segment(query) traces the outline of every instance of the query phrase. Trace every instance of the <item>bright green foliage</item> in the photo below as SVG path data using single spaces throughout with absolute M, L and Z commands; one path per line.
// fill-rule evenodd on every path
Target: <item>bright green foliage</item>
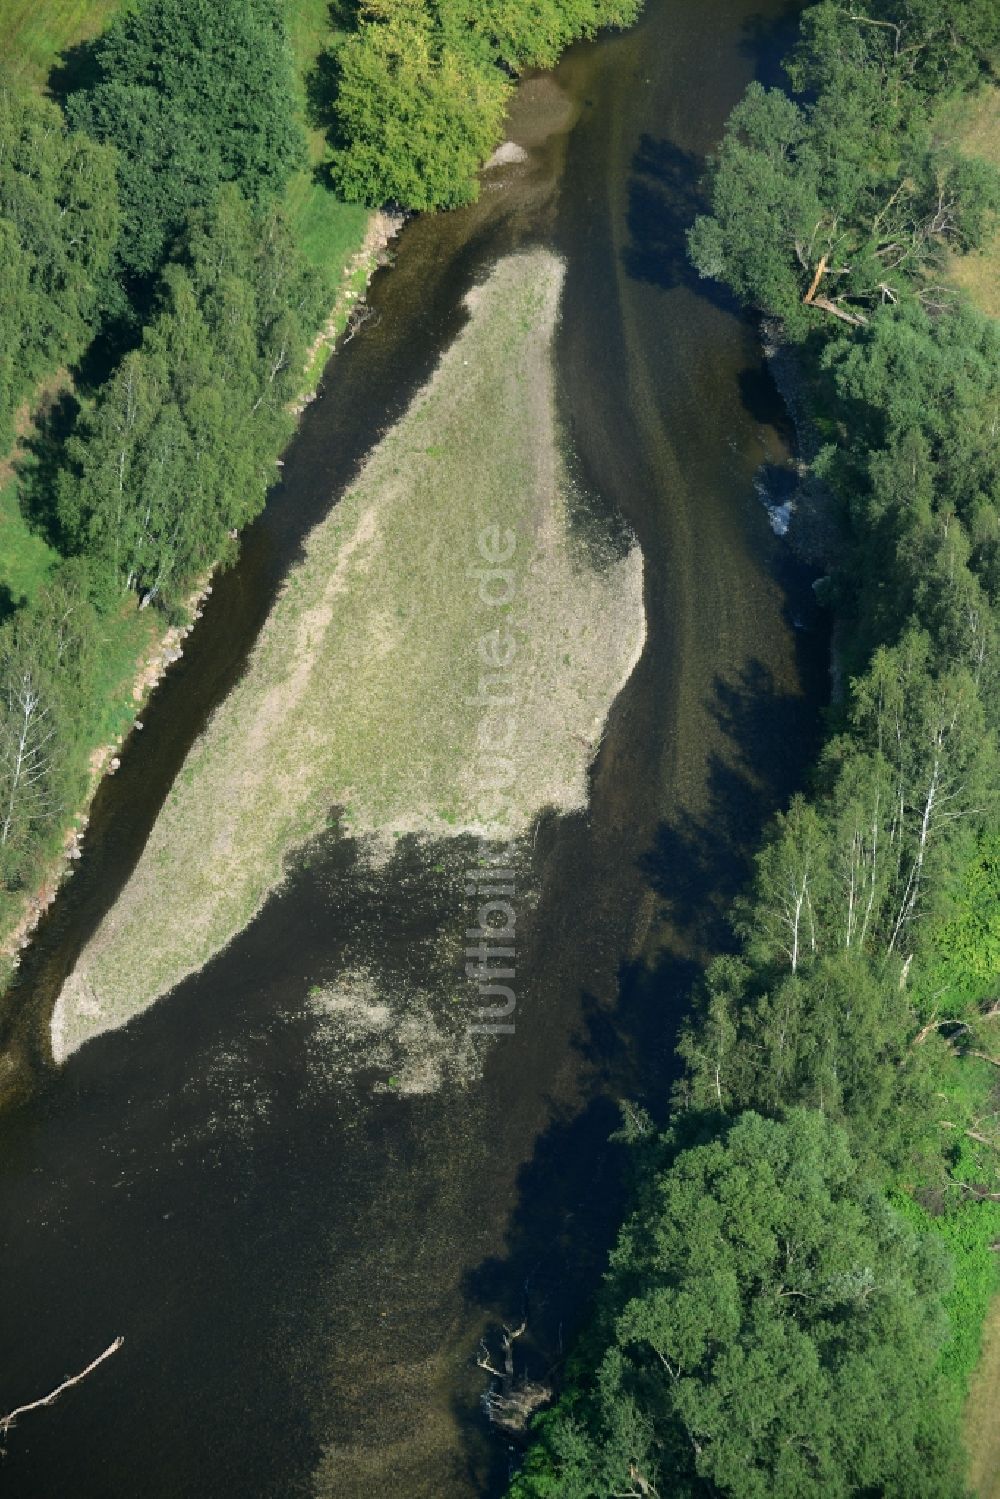
M 113 153 L 79 133 L 68 132 L 56 106 L 0 77 L 0 454 L 9 448 L 13 435 L 12 414 L 38 381 L 56 365 L 78 357 L 96 322 L 98 285 L 109 264 L 118 226 Z
M 598 30 L 608 27 L 628 27 L 634 23 L 641 8 L 641 0 L 536 0 L 528 6 L 521 0 L 488 0 L 485 4 L 472 0 L 439 0 L 438 8 L 443 17 L 453 14 L 455 19 L 483 37 L 496 57 L 506 66 L 518 71 L 528 67 L 548 68 L 554 65 L 562 51 L 573 41 L 594 36 Z
M 360 28 L 338 49 L 339 83 L 336 112 L 339 135 L 344 143 L 333 152 L 333 177 L 339 192 L 349 200 L 376 203 L 391 200 L 412 208 L 453 207 L 476 196 L 476 171 L 497 140 L 510 85 L 496 68 L 478 63 L 444 41 L 424 0 L 377 0 L 365 7 Z
M 988 999 L 1000 989 L 1000 833 L 994 831 L 983 835 L 973 856 L 962 870 L 951 899 L 940 920 L 934 924 L 928 936 L 926 989 L 951 1005 Z
M 285 409 L 303 364 L 306 345 L 324 299 L 319 278 L 305 267 L 279 216 L 255 213 L 231 188 L 221 194 L 215 209 L 196 218 L 188 234 L 183 259 L 167 268 L 161 312 L 145 331 L 141 348 L 127 355 L 67 444 L 68 466 L 61 476 L 59 511 L 66 538 L 102 565 L 112 593 L 136 588 L 149 600 L 172 594 L 224 551 L 228 531 L 242 527 L 262 506 L 275 455 L 291 425 Z
M 58 559 L 58 555 L 42 536 L 30 527 L 20 507 L 18 480 L 14 477 L 0 487 L 0 580 L 8 592 L 10 606 L 14 607 L 33 597 Z
M 951 1331 L 941 1354 L 941 1368 L 959 1400 L 964 1397 L 968 1380 L 979 1357 L 982 1327 L 991 1300 L 1000 1288 L 1000 1269 L 993 1244 L 1000 1239 L 1000 1203 L 982 1200 L 965 1204 L 961 1209 L 934 1215 L 902 1193 L 893 1195 L 894 1204 L 901 1215 L 921 1232 L 942 1242 L 954 1267 L 952 1286 L 943 1300 Z
M 410 208 L 454 207 L 476 198 L 478 169 L 500 139 L 504 110 L 511 90 L 510 73 L 529 65 L 550 66 L 568 43 L 607 25 L 629 25 L 639 12 L 640 0 L 542 0 L 528 7 L 516 0 L 472 4 L 469 0 L 363 0 L 357 31 L 335 45 L 331 55 L 338 77 L 331 170 L 337 190 L 349 200 L 377 204 L 391 201 Z
M 118 256 L 128 276 L 147 277 L 157 271 L 191 211 L 210 204 L 221 182 L 235 182 L 246 197 L 260 201 L 279 194 L 291 171 L 306 159 L 304 139 L 296 117 L 297 83 L 276 0 L 148 0 L 118 18 L 95 46 L 98 81 L 70 96 L 66 111 L 72 124 L 119 148 L 119 182 L 123 224 Z
M 934 1240 L 913 1235 L 878 1193 L 860 1179 L 844 1136 L 818 1113 L 794 1112 L 780 1123 L 747 1113 L 712 1143 L 684 1150 L 666 1170 L 653 1172 L 613 1254 L 600 1314 L 608 1346 L 584 1391 L 541 1420 L 539 1444 L 512 1490 L 517 1499 L 557 1494 L 562 1499 L 604 1499 L 611 1493 L 691 1495 L 711 1492 L 749 1499 L 829 1499 L 861 1492 L 928 1498 L 962 1493 L 955 1447 L 936 1420 L 938 1357 L 947 1330 L 939 1302 L 950 1281 L 946 1257 Z

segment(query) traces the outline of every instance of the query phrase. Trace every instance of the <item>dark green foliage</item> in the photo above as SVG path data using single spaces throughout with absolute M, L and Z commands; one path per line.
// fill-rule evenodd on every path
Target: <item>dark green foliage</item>
M 984 163 L 964 161 L 927 131 L 927 104 L 976 81 L 1000 41 L 1000 19 L 986 0 L 954 5 L 879 3 L 849 8 L 824 0 L 805 12 L 801 41 L 788 65 L 795 88 L 806 96 L 802 104 L 754 83 L 734 112 L 710 176 L 712 213 L 698 218 L 689 236 L 692 259 L 702 276 L 725 279 L 747 303 L 783 319 L 790 337 L 801 337 L 834 319 L 861 327 L 876 308 L 912 298 L 933 308 L 941 291 L 928 279 L 949 249 L 964 251 L 981 244 L 1000 207 L 1000 175 Z
M 845 532 L 825 588 L 840 614 L 839 650 L 847 684 L 808 798 L 797 797 L 767 834 L 751 887 L 733 914 L 741 951 L 713 964 L 678 1046 L 685 1070 L 674 1092 L 674 1133 L 640 1143 L 638 1206 L 619 1243 L 593 1325 L 513 1490 L 517 1498 L 606 1499 L 606 1495 L 957 1495 L 963 1492 L 957 1444 L 960 1409 L 996 1274 L 1000 1177 L 1000 1003 L 999 732 L 1000 726 L 1000 331 L 932 280 L 942 249 L 975 243 L 996 210 L 996 181 L 951 157 L 926 126 L 933 105 L 975 82 L 1000 39 L 1000 11 L 977 0 L 944 8 L 927 0 L 884 0 L 850 9 L 824 1 L 807 9 L 789 71 L 802 102 L 753 84 L 734 113 L 710 178 L 713 211 L 691 230 L 691 254 L 702 274 L 723 276 L 746 302 L 779 314 L 795 340 L 830 442 L 814 463 Z M 883 1303 L 826 1303 L 830 1265 L 890 1265 Z
M 87 703 L 92 700 L 98 649 L 98 620 L 87 596 L 86 574 L 73 563 L 65 565 L 41 589 L 33 603 L 0 629 L 0 888 L 17 889 L 35 864 L 38 844 L 61 825 L 82 784 L 79 726 Z
M 474 199 L 478 190 L 477 169 L 500 139 L 504 111 L 510 90 L 510 73 L 527 66 L 549 66 L 572 39 L 591 35 L 602 26 L 631 24 L 638 12 L 641 0 L 543 0 L 528 7 L 516 0 L 472 4 L 467 0 L 364 0 L 356 31 L 336 44 L 330 56 L 337 81 L 331 171 L 337 190 L 351 201 L 380 204 L 390 200 L 410 208 L 453 207 Z
M 0 77 L 0 453 L 8 450 L 13 436 L 12 415 L 38 381 L 60 363 L 76 359 L 95 325 L 98 299 L 97 288 L 109 265 L 118 225 L 113 153 L 79 133 L 68 132 L 57 107 Z
M 855 545 L 844 589 L 858 618 L 857 639 L 862 651 L 887 638 L 916 612 L 953 659 L 961 660 L 976 679 L 990 722 L 997 724 L 995 620 L 991 607 L 1000 599 L 1000 549 L 997 538 L 1000 450 L 993 434 L 1000 388 L 1000 328 L 971 309 L 961 306 L 932 318 L 914 306 L 883 310 L 861 334 L 832 343 L 824 359 L 844 421 L 844 440 L 821 456 L 821 467 L 846 498 Z
M 119 148 L 119 184 L 123 221 L 118 257 L 128 276 L 148 277 L 157 271 L 192 211 L 211 203 L 221 183 L 234 182 L 246 197 L 262 201 L 279 194 L 291 171 L 305 161 L 304 139 L 296 118 L 297 83 L 276 0 L 149 0 L 116 20 L 95 46 L 96 81 L 68 98 L 67 113 L 70 123 Z
M 866 101 L 862 114 L 884 128 L 920 107 L 921 102 L 975 85 L 1000 46 L 1000 15 L 991 0 L 950 0 L 946 7 L 933 0 L 872 0 L 845 8 L 832 0 L 823 0 L 808 7 L 802 17 L 800 39 L 786 64 L 794 87 L 799 91 L 830 92 L 840 99 L 856 94 Z M 891 155 L 889 137 L 881 133 L 876 137 L 882 157 Z
M 232 189 L 226 189 L 214 207 L 193 220 L 181 257 L 165 273 L 160 312 L 144 333 L 141 348 L 127 355 L 67 444 L 67 463 L 59 485 L 59 512 L 66 542 L 89 555 L 100 568 L 111 596 L 135 588 L 148 600 L 172 596 L 225 550 L 227 533 L 246 524 L 262 507 L 276 454 L 291 429 L 285 407 L 297 384 L 308 340 L 324 302 L 321 279 L 305 266 L 275 211 L 254 212 Z
M 563 1499 L 604 1499 L 611 1493 L 698 1495 L 707 1491 L 755 1499 L 828 1499 L 864 1492 L 927 1498 L 962 1494 L 957 1445 L 933 1418 L 935 1372 L 947 1329 L 938 1300 L 950 1283 L 947 1259 L 934 1239 L 915 1235 L 858 1173 L 845 1137 L 817 1112 L 793 1112 L 780 1123 L 747 1113 L 715 1141 L 680 1152 L 671 1166 L 650 1175 L 614 1252 L 600 1308 L 609 1341 L 587 1395 L 564 1403 L 540 1422 L 540 1442 L 512 1490 L 517 1499 L 555 1495 Z

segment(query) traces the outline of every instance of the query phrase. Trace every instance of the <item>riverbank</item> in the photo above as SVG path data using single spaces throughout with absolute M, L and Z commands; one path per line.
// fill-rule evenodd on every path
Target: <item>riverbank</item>
M 152 610 L 142 613 L 134 597 L 100 618 L 103 669 L 86 709 L 85 721 L 71 750 L 76 770 L 73 795 L 62 803 L 65 813 L 37 846 L 24 879 L 24 888 L 0 892 L 0 991 L 8 983 L 37 925 L 79 857 L 91 804 L 105 773 L 115 768 L 118 754 L 164 671 L 180 657 L 212 575 L 206 573 L 168 623 Z M 364 301 L 366 288 L 403 218 L 340 203 L 316 173 L 326 151 L 324 133 L 303 121 L 309 147 L 309 164 L 288 181 L 284 209 L 302 256 L 327 274 L 332 290 L 329 312 L 309 349 L 290 414 L 297 417 L 318 392 L 325 367 L 337 341 Z M 70 373 L 61 369 L 41 383 L 18 417 L 18 443 L 0 466 L 0 600 L 10 610 L 29 603 L 59 562 L 59 555 L 23 511 L 16 464 L 32 461 L 30 447 L 56 398 L 79 399 Z M 91 42 L 121 9 L 116 0 L 92 0 L 71 7 L 60 0 L 45 0 L 35 8 L 16 3 L 0 24 L 13 66 L 34 91 L 44 92 L 63 57 Z M 288 36 L 303 90 L 329 35 L 329 15 L 323 0 L 311 0 L 296 9 Z
M 89 1037 L 124 1023 L 205 963 L 244 928 L 283 879 L 288 855 L 335 819 L 377 859 L 401 836 L 471 833 L 502 840 L 517 836 L 547 806 L 566 812 L 587 805 L 587 775 L 609 707 L 639 658 L 645 636 L 639 550 L 598 553 L 579 520 L 557 428 L 552 353 L 563 270 L 555 255 L 535 252 L 507 258 L 468 298 L 470 319 L 402 420 L 379 444 L 342 500 L 313 531 L 262 632 L 244 675 L 187 758 L 125 891 L 86 947 L 57 1001 L 52 1023 L 53 1054 L 60 1061 Z
M 81 855 L 90 806 L 103 778 L 117 769 L 119 752 L 136 726 L 141 729 L 141 713 L 167 669 L 183 655 L 183 644 L 200 615 L 200 606 L 211 591 L 211 572 L 198 582 L 181 607 L 181 622 L 156 631 L 154 614 L 150 613 L 145 632 L 148 638 L 130 671 L 126 669 L 116 684 L 107 711 L 120 727 L 111 740 L 96 743 L 89 753 L 86 792 L 66 820 L 61 834 L 51 840 L 53 851 L 20 901 L 14 903 L 0 932 L 0 961 L 5 982 L 9 982 L 40 920 L 54 901 L 62 883 Z M 318 394 L 323 371 L 349 321 L 364 305 L 365 293 L 375 270 L 384 262 L 388 247 L 404 222 L 403 215 L 379 211 L 371 212 L 362 242 L 342 268 L 341 285 L 326 321 L 309 348 L 301 383 L 301 393 L 290 409 L 297 417 Z M 112 620 L 112 631 L 126 648 L 134 632 L 127 628 L 123 618 L 122 628 Z M 137 617 L 135 602 L 130 602 L 127 613 Z
M 143 729 L 140 713 L 165 672 L 183 654 L 183 642 L 190 632 L 200 612 L 200 606 L 211 591 L 211 581 L 206 577 L 182 604 L 183 623 L 169 626 L 165 631 L 156 632 L 150 620 L 150 643 L 137 660 L 131 681 L 123 681 L 115 695 L 115 707 L 126 724 L 112 740 L 96 745 L 89 755 L 87 789 L 64 829 L 54 854 L 36 887 L 25 896 L 13 925 L 8 924 L 0 939 L 0 955 L 7 979 L 20 964 L 20 958 L 40 920 L 55 899 L 61 884 L 81 855 L 91 804 L 104 776 L 116 772 L 119 764 L 119 753 L 131 731 Z

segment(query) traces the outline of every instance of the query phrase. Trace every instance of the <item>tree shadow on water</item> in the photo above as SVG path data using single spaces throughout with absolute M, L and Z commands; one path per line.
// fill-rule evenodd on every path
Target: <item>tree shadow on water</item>
M 514 1342 L 514 1375 L 557 1388 L 563 1363 L 587 1315 L 591 1296 L 600 1279 L 627 1205 L 624 1163 L 627 1147 L 610 1139 L 622 1122 L 619 1110 L 608 1095 L 597 1095 L 575 1113 L 559 1112 L 538 1138 L 531 1159 L 522 1166 L 518 1179 L 518 1205 L 509 1225 L 503 1254 L 490 1255 L 464 1277 L 463 1292 L 468 1302 L 482 1308 L 492 1322 L 489 1344 L 496 1359 L 501 1323 L 513 1329 L 526 1322 L 525 1333 Z M 502 1495 L 509 1477 L 509 1453 L 506 1441 L 494 1441 L 487 1495 Z M 482 1430 L 484 1417 L 456 1403 L 455 1415 Z M 490 1378 L 483 1372 L 484 1390 Z
M 766 823 L 800 785 L 800 766 L 809 759 L 809 742 L 817 736 L 815 708 L 808 696 L 779 690 L 769 667 L 754 657 L 730 680 L 716 675 L 708 708 L 723 737 L 720 747 L 709 756 L 705 805 L 696 812 L 683 808 L 659 825 L 653 846 L 641 858 L 641 869 L 651 889 L 663 900 L 668 920 L 698 947 L 714 951 L 732 946 L 728 911 L 752 873 L 753 854 Z
M 649 975 L 644 962 L 627 962 L 620 967 L 617 1003 L 612 1007 L 587 992 L 582 995 L 583 1027 L 574 1044 L 584 1058 L 584 1103 L 575 1109 L 557 1108 L 517 1176 L 517 1205 L 509 1221 L 502 1251 L 485 1257 L 463 1280 L 463 1296 L 488 1319 L 487 1344 L 495 1362 L 503 1328 L 526 1327 L 513 1346 L 515 1378 L 541 1383 L 557 1394 L 563 1382 L 565 1361 L 593 1312 L 593 1300 L 631 1201 L 631 1150 L 621 1137 L 623 1106 L 640 1105 L 662 1126 L 676 1069 L 675 1047 L 678 1021 L 687 1011 L 691 989 L 701 969 L 691 961 L 677 958 L 657 964 L 657 1005 L 650 1005 Z M 452 1411 L 468 1435 L 469 1477 L 486 1499 L 505 1494 L 518 1448 L 498 1430 L 487 1451 L 488 1475 L 483 1475 L 484 1414 L 457 1399 Z M 491 1380 L 486 1371 L 481 1375 L 484 1392 Z
M 464 1295 L 491 1320 L 495 1353 L 501 1323 L 516 1327 L 527 1317 L 527 1329 L 514 1345 L 514 1374 L 559 1387 L 564 1357 L 587 1318 L 629 1200 L 629 1150 L 614 1137 L 621 1125 L 620 1101 L 641 1105 L 660 1126 L 667 1120 L 671 1087 L 679 1073 L 675 1042 L 708 954 L 732 947 L 734 940 L 728 917 L 733 899 L 746 884 L 763 826 L 796 788 L 816 734 L 815 705 L 810 696 L 784 690 L 765 663 L 753 657 L 733 676 L 716 675 L 707 706 L 720 735 L 708 765 L 706 793 L 697 810 L 684 809 L 659 824 L 654 840 L 638 862 L 647 886 L 659 901 L 667 935 L 658 951 L 620 963 L 614 1003 L 585 992 L 582 996 L 582 1023 L 573 1044 L 582 1056 L 583 1104 L 554 1114 L 519 1173 L 517 1206 L 510 1220 L 503 1252 L 486 1257 L 465 1279 Z M 490 1493 L 501 1493 L 509 1454 L 499 1440 L 494 1444 L 498 1478 Z M 477 1416 L 457 1408 L 459 1418 L 470 1424 Z
M 802 10 L 801 0 L 787 0 L 777 15 L 757 13 L 745 18 L 740 52 L 752 60 L 754 67 L 754 79 L 768 88 L 788 89 L 788 79 L 781 62 L 796 42 Z
M 776 385 L 767 361 L 762 358 L 758 362 L 745 368 L 738 373 L 737 378 L 742 405 L 755 422 L 774 428 L 789 449 L 793 448 L 796 438 L 794 424 Z
M 700 157 L 667 139 L 657 139 L 645 132 L 633 160 L 628 189 L 628 227 L 630 240 L 621 254 L 628 276 L 668 290 L 683 286 L 731 310 L 736 305 L 731 295 L 718 283 L 701 279 L 688 259 L 686 234 L 695 217 L 708 207 L 701 185 L 704 163 Z

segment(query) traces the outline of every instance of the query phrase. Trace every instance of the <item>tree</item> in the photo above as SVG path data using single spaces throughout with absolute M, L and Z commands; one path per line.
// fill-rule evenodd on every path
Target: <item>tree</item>
M 423 0 L 370 0 L 362 7 L 360 27 L 337 48 L 335 56 L 339 79 L 335 111 L 336 143 L 330 166 L 337 189 L 347 200 L 377 204 L 393 201 L 412 208 L 453 207 L 476 198 L 478 168 L 497 142 L 511 84 L 490 64 L 483 65 L 446 43 Z
M 712 965 L 693 1017 L 683 1030 L 677 1047 L 686 1071 L 674 1094 L 677 1109 L 693 1115 L 733 1117 L 748 1108 L 777 1118 L 791 1106 L 811 1107 L 848 1129 L 854 1151 L 872 1175 L 908 1167 L 915 1159 L 939 1156 L 941 1141 L 932 1120 L 933 1077 L 929 1055 L 911 1050 L 919 1025 L 909 991 L 859 954 L 838 953 L 824 957 L 805 974 L 788 974 L 768 984 L 744 965 L 722 958 Z
M 804 111 L 780 91 L 753 84 L 729 118 L 724 143 L 710 171 L 712 214 L 698 216 L 689 234 L 689 253 L 700 276 L 726 280 L 743 300 L 784 317 L 793 330 L 803 323 L 802 299 L 821 254 L 829 256 L 832 245 L 821 198 L 819 163 L 810 141 L 808 119 Z
M 602 26 L 632 24 L 642 0 L 535 0 L 529 7 L 516 0 L 362 0 L 356 30 L 331 46 L 328 64 L 337 81 L 333 113 L 331 172 L 335 187 L 347 200 L 375 204 L 393 202 L 412 209 L 451 208 L 476 199 L 478 169 L 501 138 L 503 115 L 511 89 L 511 75 L 529 66 L 551 66 L 570 41 L 593 34 Z
M 274 0 L 149 0 L 117 18 L 94 46 L 97 80 L 69 96 L 66 113 L 74 126 L 118 147 L 123 227 L 117 254 L 127 276 L 147 279 L 158 270 L 191 211 L 210 203 L 221 183 L 234 182 L 246 198 L 262 202 L 277 197 L 292 170 L 305 162 L 305 144 L 296 116 L 297 82 L 279 7 Z
M 758 856 L 754 892 L 745 917 L 738 923 L 749 940 L 750 951 L 766 962 L 783 962 L 794 975 L 801 965 L 817 955 L 821 945 L 820 923 L 830 860 L 824 826 L 815 808 L 799 796 L 793 798 L 787 813 L 777 816 L 774 832 Z
M 170 598 L 225 551 L 229 533 L 244 526 L 261 508 L 273 470 L 273 456 L 292 427 L 286 407 L 303 364 L 307 335 L 316 318 L 322 294 L 320 278 L 306 268 L 277 213 L 256 211 L 231 188 L 225 188 L 214 206 L 193 217 L 181 249 L 182 258 L 168 265 L 161 282 L 160 313 L 145 329 L 141 347 L 126 355 L 66 443 L 66 461 L 58 481 L 58 513 L 66 545 L 92 557 L 103 575 L 105 605 L 136 589 L 147 603 Z
M 30 394 L 34 384 L 60 364 L 78 357 L 97 322 L 99 285 L 109 265 L 118 227 L 114 153 L 78 133 L 69 132 L 56 106 L 0 75 L 0 451 L 5 451 L 13 437 L 12 420 L 16 406 Z
M 925 270 L 940 265 L 947 249 L 965 251 L 980 244 L 1000 208 L 1000 173 L 983 163 L 971 164 L 930 140 L 913 71 L 914 49 L 886 39 L 896 24 L 825 3 L 809 11 L 811 32 L 790 69 L 798 87 L 817 94 L 801 106 L 780 91 L 752 84 L 729 118 L 723 143 L 707 174 L 712 212 L 697 218 L 689 234 L 689 253 L 700 275 L 726 280 L 746 303 L 783 319 L 789 336 L 799 339 L 830 318 L 855 329 L 866 327 L 875 309 L 912 298 L 932 303 L 936 292 L 920 278 Z M 946 27 L 939 18 L 930 29 L 942 43 Z
M 10 649 L 0 661 L 0 865 L 8 876 L 17 866 L 18 857 L 31 833 L 51 819 L 54 810 L 51 788 L 56 753 L 58 725 L 51 708 L 50 689 L 35 665 L 16 649 Z
M 946 10 L 932 0 L 861 0 L 847 7 L 830 0 L 820 0 L 803 14 L 799 40 L 786 64 L 794 86 L 798 91 L 844 95 L 854 89 L 883 96 L 883 106 L 894 119 L 905 106 L 916 107 L 908 93 L 937 97 L 976 84 L 1000 44 L 1000 18 L 990 0 L 951 0 Z
M 940 1303 L 950 1278 L 941 1245 L 914 1235 L 858 1171 L 843 1134 L 816 1112 L 794 1111 L 780 1122 L 745 1113 L 720 1139 L 685 1150 L 649 1177 L 613 1254 L 599 1322 L 607 1347 L 586 1390 L 539 1420 L 541 1442 L 512 1489 L 516 1497 L 559 1495 L 563 1499 L 606 1499 L 607 1494 L 691 1495 L 712 1492 L 738 1499 L 828 1499 L 855 1494 L 958 1496 L 963 1492 L 959 1446 L 947 1433 L 937 1362 L 946 1329 Z
M 996 746 L 985 724 L 975 681 L 955 664 L 939 674 L 930 667 L 930 643 L 926 635 L 910 630 L 896 648 L 877 651 L 869 674 L 855 684 L 853 716 L 858 737 L 889 774 L 890 795 L 885 806 L 881 846 L 891 870 L 884 910 L 875 928 L 875 938 L 887 952 L 905 952 L 911 926 L 920 911 L 930 861 L 945 859 L 957 829 L 968 819 L 983 815 L 995 805 Z
M 0 879 L 9 888 L 17 887 L 27 875 L 40 842 L 58 825 L 72 799 L 82 789 L 74 777 L 72 765 L 79 719 L 86 714 L 97 653 L 96 620 L 86 594 L 88 584 L 79 567 L 72 563 L 59 568 L 30 604 L 0 629 Z

